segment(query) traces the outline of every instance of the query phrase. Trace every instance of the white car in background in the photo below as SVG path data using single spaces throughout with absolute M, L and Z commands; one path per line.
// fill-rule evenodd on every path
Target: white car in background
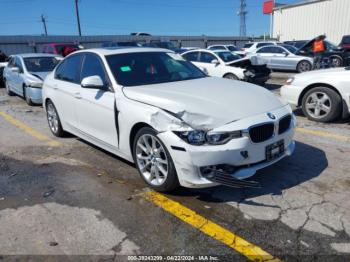
M 213 51 L 205 49 L 196 49 L 198 50 L 193 50 L 182 53 L 182 56 L 187 60 L 191 62 L 199 68 L 204 72 L 210 76 L 221 77 L 229 79 L 246 81 L 258 84 L 264 84 L 269 78 L 270 70 L 266 68 L 265 64 L 252 63 L 257 59 L 251 58 L 241 58 L 240 56 L 233 54 L 229 51 L 223 50 L 225 51 L 219 50 Z
M 207 47 L 208 50 L 215 51 L 228 51 L 232 52 L 232 53 L 237 55 L 241 55 L 241 51 L 234 45 L 211 45 Z
M 243 48 L 241 49 L 242 53 L 242 54 L 246 55 L 250 53 L 253 53 L 258 49 L 265 46 L 276 45 L 279 43 L 274 41 L 273 41 L 270 41 L 266 42 L 251 42 L 244 44 Z
M 151 187 L 159 191 L 169 191 L 180 185 L 193 188 L 202 188 L 222 184 L 235 187 L 257 186 L 256 182 L 248 181 L 243 179 L 253 176 L 257 170 L 273 164 L 292 153 L 295 146 L 293 139 L 295 120 L 289 105 L 280 101 L 275 95 L 265 89 L 252 84 L 207 76 L 194 65 L 168 50 L 152 48 L 136 48 L 118 49 L 90 49 L 73 53 L 66 57 L 45 80 L 43 88 L 43 104 L 46 111 L 49 127 L 54 135 L 61 136 L 67 131 L 84 139 L 135 164 L 143 180 Z
M 55 67 L 60 61 L 61 57 L 51 54 L 32 53 L 34 54 L 19 54 L 10 56 L 7 66 L 4 68 L 3 77 L 7 93 L 9 96 L 16 94 L 25 98 L 28 105 L 38 104 L 42 104 L 42 85 L 45 78 Z
M 256 50 L 248 55 L 256 55 L 262 58 L 266 61 L 268 68 L 278 70 L 283 70 L 296 71 L 300 73 L 310 71 L 313 69 L 313 58 L 294 54 L 299 50 L 292 46 L 281 44 L 283 45 L 271 45 L 262 47 Z
M 306 73 L 298 74 L 287 80 L 286 84 L 281 89 L 281 96 L 291 104 L 302 108 L 303 112 L 308 119 L 319 122 L 328 122 L 333 121 L 342 116 L 344 118 L 349 117 L 350 99 L 350 67 L 346 68 L 338 68 L 312 71 Z

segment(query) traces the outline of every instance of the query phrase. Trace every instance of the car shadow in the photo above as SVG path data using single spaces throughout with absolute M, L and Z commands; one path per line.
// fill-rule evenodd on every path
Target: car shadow
M 338 124 L 345 124 L 350 125 L 350 118 L 340 118 L 330 123 L 326 123 L 314 122 L 313 123 L 321 124 L 321 125 Z M 301 117 L 307 119 L 305 115 L 304 116 L 302 109 L 300 107 L 295 109 L 294 108 L 293 112 L 296 116 Z
M 261 187 L 259 188 L 232 188 L 224 186 L 220 186 L 204 189 L 190 189 L 182 188 L 171 193 L 171 195 L 178 196 L 190 196 L 195 197 L 199 200 L 207 202 L 243 202 L 248 205 L 263 206 L 272 206 L 259 203 L 249 200 L 249 199 L 265 195 L 281 195 L 284 190 L 294 187 L 319 176 L 327 167 L 328 163 L 325 152 L 317 148 L 300 142 L 296 142 L 296 148 L 294 154 L 269 167 L 263 169 L 257 172 L 257 174 L 250 179 L 260 183 Z

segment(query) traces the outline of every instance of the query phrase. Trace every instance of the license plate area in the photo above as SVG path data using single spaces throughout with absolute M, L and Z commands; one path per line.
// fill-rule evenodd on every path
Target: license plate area
M 277 158 L 278 158 L 284 154 L 285 150 L 284 144 L 284 140 L 281 140 L 276 142 L 272 144 L 271 144 L 266 147 L 266 159 L 267 161 L 271 161 Z

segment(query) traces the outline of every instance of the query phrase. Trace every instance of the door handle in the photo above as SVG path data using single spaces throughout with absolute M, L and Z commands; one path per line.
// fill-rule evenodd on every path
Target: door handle
M 74 97 L 77 99 L 81 99 L 82 97 L 80 93 L 81 92 L 76 92 L 75 94 L 74 92 Z

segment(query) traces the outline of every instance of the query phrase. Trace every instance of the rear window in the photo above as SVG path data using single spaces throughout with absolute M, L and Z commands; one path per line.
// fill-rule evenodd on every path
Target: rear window
M 350 44 L 350 36 L 344 36 L 342 40 L 342 44 Z

